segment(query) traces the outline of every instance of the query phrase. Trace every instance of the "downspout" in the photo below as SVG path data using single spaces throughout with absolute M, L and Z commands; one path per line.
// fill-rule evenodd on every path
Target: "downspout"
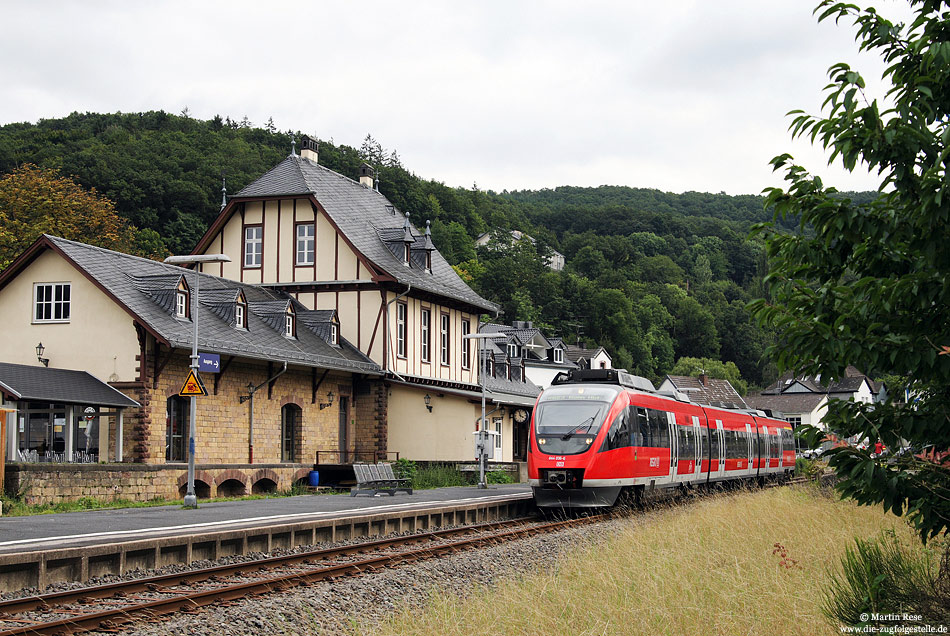
M 281 375 L 287 371 L 288 362 L 284 361 L 282 369 L 273 376 L 255 387 L 252 383 L 248 385 L 249 394 L 244 396 L 240 396 L 240 404 L 250 400 L 249 411 L 249 464 L 253 464 L 253 450 L 254 420 L 254 395 L 256 391 L 267 385 L 275 380 Z
M 389 313 L 390 305 L 395 302 L 404 297 L 411 291 L 411 283 L 407 283 L 407 289 L 402 293 L 396 296 L 386 304 L 385 309 L 386 333 L 385 346 L 386 344 L 386 354 L 384 358 L 384 371 L 388 371 L 404 382 L 407 382 L 403 377 L 393 370 L 388 368 L 389 366 L 390 351 L 389 344 L 389 324 L 390 326 Z

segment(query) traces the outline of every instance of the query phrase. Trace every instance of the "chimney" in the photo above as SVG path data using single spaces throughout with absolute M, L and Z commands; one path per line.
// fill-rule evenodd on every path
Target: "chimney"
M 369 164 L 365 163 L 359 168 L 359 178 L 360 184 L 367 188 L 372 189 L 374 185 L 374 170 Z
M 314 163 L 318 163 L 318 152 L 319 142 L 307 136 L 303 136 L 301 142 L 300 157 L 311 161 Z
M 704 372 L 699 375 L 699 378 L 698 378 L 700 382 L 704 387 L 708 387 L 708 382 L 709 376 Z

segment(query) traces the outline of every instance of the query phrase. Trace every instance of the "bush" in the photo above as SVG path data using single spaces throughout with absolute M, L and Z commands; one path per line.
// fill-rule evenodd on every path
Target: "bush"
M 816 459 L 810 459 L 799 457 L 796 460 L 795 475 L 805 477 L 811 480 L 816 480 L 823 473 L 826 463 Z
M 515 481 L 511 474 L 507 471 L 497 470 L 487 472 L 486 479 L 487 483 L 494 484 L 507 484 L 514 483 Z
M 938 587 L 937 559 L 932 549 L 918 545 L 911 547 L 902 544 L 892 530 L 883 533 L 879 538 L 866 541 L 856 538 L 854 548 L 848 548 L 841 562 L 841 572 L 829 572 L 831 582 L 821 606 L 823 613 L 836 622 L 852 626 L 876 625 L 880 626 L 893 625 L 894 620 L 875 620 L 875 614 L 893 614 L 900 613 L 921 615 L 921 621 L 901 620 L 902 624 L 932 624 L 950 622 L 950 595 L 943 585 Z
M 455 486 L 463 486 L 467 484 L 465 476 L 452 465 L 435 464 L 431 464 L 417 470 L 416 476 L 413 482 L 413 488 L 425 489 Z
M 417 471 L 417 467 L 415 462 L 411 460 L 403 458 L 399 458 L 392 464 L 394 475 L 398 478 L 402 478 L 409 479 L 412 486 L 416 487 L 414 482 Z

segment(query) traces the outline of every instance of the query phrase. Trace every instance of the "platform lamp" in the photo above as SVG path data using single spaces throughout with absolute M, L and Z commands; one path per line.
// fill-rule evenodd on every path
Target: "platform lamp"
M 488 441 L 486 419 L 485 357 L 483 353 L 483 341 L 487 339 L 507 339 L 507 334 L 478 332 L 462 336 L 463 340 L 477 339 L 479 343 L 479 380 L 481 388 L 481 425 L 478 434 L 478 441 L 479 479 L 478 488 L 483 489 L 488 488 L 485 477 L 487 464 L 487 445 Z
M 222 263 L 232 261 L 229 257 L 223 254 L 205 254 L 200 255 L 170 256 L 165 259 L 165 263 L 174 265 L 195 264 L 195 273 L 194 296 L 192 318 L 194 329 L 193 343 L 190 368 L 197 376 L 198 366 L 198 355 L 197 351 L 198 335 L 199 292 L 200 277 L 197 265 L 205 263 Z M 197 499 L 194 487 L 195 463 L 196 414 L 197 404 L 196 395 L 191 395 L 190 400 L 189 445 L 188 456 L 187 489 L 183 504 L 187 508 L 197 508 Z

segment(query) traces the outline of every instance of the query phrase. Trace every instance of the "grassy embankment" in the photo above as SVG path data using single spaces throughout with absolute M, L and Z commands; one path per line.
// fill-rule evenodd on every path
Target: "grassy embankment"
M 668 510 L 635 515 L 624 530 L 602 544 L 565 555 L 547 571 L 527 574 L 461 600 L 436 592 L 426 611 L 407 610 L 380 627 L 379 634 L 459 635 L 486 634 L 567 636 L 659 634 L 788 635 L 839 634 L 839 630 L 820 613 L 819 602 L 829 580 L 828 573 L 855 537 L 870 538 L 891 527 L 909 544 L 919 543 L 902 521 L 875 508 L 862 507 L 822 495 L 810 488 L 783 488 L 718 496 Z

